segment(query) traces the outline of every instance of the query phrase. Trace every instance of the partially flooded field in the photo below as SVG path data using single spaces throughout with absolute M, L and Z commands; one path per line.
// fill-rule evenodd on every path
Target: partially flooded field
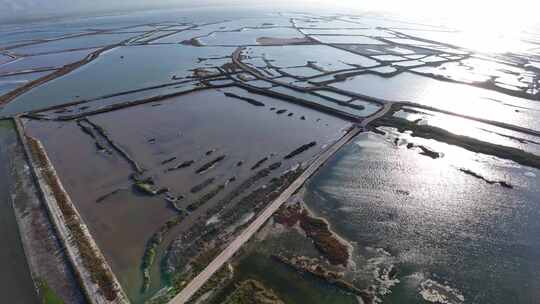
M 217 214 L 204 214 L 208 209 L 260 170 L 274 164 L 276 170 L 242 191 L 253 189 L 314 156 L 324 147 L 340 137 L 348 125 L 345 121 L 305 108 L 267 97 L 254 96 L 243 90 L 230 88 L 219 90 L 210 90 L 117 111 L 87 117 L 81 120 L 66 122 L 53 122 L 30 120 L 25 123 L 28 134 L 42 141 L 68 192 L 83 215 L 98 243 L 122 282 L 134 300 L 138 299 L 142 282 L 141 263 L 147 242 L 168 220 L 190 211 L 190 215 L 179 224 L 172 236 L 189 229 L 195 222 L 206 221 Z M 152 291 L 160 287 L 159 262 L 153 268 Z M 313 146 L 295 155 L 288 155 L 298 148 L 313 142 Z M 204 201 L 199 201 L 204 194 L 212 193 L 213 189 L 221 189 Z M 157 253 L 161 257 L 166 251 L 166 241 Z M 254 99 L 259 104 L 253 105 L 238 97 Z M 164 194 L 153 193 L 148 185 Z M 64 147 L 77 147 L 75 151 Z

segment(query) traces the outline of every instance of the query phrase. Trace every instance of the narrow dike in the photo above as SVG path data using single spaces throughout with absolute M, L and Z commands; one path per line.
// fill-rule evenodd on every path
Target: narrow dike
M 87 300 L 91 303 L 128 303 L 127 298 L 114 274 L 110 268 L 82 219 L 62 185 L 43 147 L 39 141 L 25 134 L 21 122 L 16 118 L 17 131 L 25 149 L 34 177 L 39 187 L 40 193 L 47 207 L 51 219 L 65 248 L 79 280 L 85 292 Z

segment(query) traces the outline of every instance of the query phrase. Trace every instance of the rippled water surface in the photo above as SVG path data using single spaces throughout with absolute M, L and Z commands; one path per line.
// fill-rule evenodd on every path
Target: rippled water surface
M 540 230 L 538 200 L 540 189 L 537 170 L 521 167 L 511 162 L 488 159 L 463 150 L 465 158 L 433 159 L 421 155 L 416 151 L 397 147 L 379 135 L 365 133 L 345 148 L 307 185 L 306 202 L 315 212 L 328 218 L 335 230 L 354 244 L 358 275 L 365 284 L 375 285 L 385 303 L 418 303 L 445 294 L 447 303 L 535 303 L 540 296 Z M 490 185 L 481 180 L 462 173 L 455 168 L 475 165 L 483 168 L 485 174 L 505 177 L 515 186 L 512 190 L 496 185 Z M 397 267 L 399 281 L 389 285 L 389 293 L 374 277 L 376 272 L 391 265 Z

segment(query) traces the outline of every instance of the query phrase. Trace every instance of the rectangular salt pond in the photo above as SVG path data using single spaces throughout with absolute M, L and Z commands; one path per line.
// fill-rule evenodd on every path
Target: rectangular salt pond
M 351 97 L 346 95 L 344 95 L 330 91 L 326 90 L 318 90 L 314 92 L 316 93 L 339 101 L 346 102 L 347 102 L 351 100 Z
M 407 60 L 407 58 L 401 56 L 391 55 L 376 55 L 371 57 L 382 61 L 398 61 Z
M 311 35 L 357 35 L 377 37 L 394 37 L 396 36 L 387 31 L 380 29 L 322 29 L 313 29 L 302 29 L 301 31 L 306 34 Z
M 355 107 L 347 106 L 347 104 L 343 104 L 331 101 L 325 98 L 312 94 L 300 92 L 295 90 L 280 86 L 269 89 L 272 91 L 284 94 L 307 101 L 317 104 L 321 105 L 334 110 L 338 112 L 346 113 L 351 116 L 355 116 L 359 118 L 364 117 L 371 115 L 378 110 L 379 107 L 367 107 L 361 110 Z
M 322 43 L 329 44 L 354 44 L 377 45 L 385 45 L 386 43 L 373 38 L 362 36 L 347 36 L 343 35 L 337 36 L 317 35 L 313 35 L 309 37 L 311 37 Z
M 292 68 L 288 68 L 282 69 L 279 70 L 295 77 L 304 78 L 314 77 L 320 74 L 321 74 L 321 72 L 315 69 L 308 67 L 296 67 Z
M 424 41 L 417 40 L 406 38 L 386 38 L 389 40 L 393 42 L 394 43 L 408 45 L 426 47 L 438 47 L 439 45 L 440 44 L 426 42 Z
M 52 110 L 35 113 L 41 117 L 52 119 L 59 119 L 61 120 L 68 119 L 75 116 L 80 117 L 91 114 L 98 111 L 110 110 L 116 106 L 122 105 L 123 108 L 129 105 L 144 103 L 149 99 L 156 96 L 161 96 L 174 95 L 194 91 L 198 86 L 192 82 L 187 82 L 163 87 L 145 90 L 137 92 L 129 93 L 111 97 L 69 106 L 62 107 L 61 109 L 56 108 Z
M 172 77 L 184 77 L 192 75 L 192 69 L 209 64 L 210 60 L 200 62 L 198 58 L 228 56 L 234 52 L 234 48 L 214 47 L 201 48 L 179 45 L 152 45 L 150 46 L 132 46 L 116 48 L 100 55 L 97 59 L 66 75 L 44 84 L 18 97 L 5 107 L 3 113 L 10 114 L 44 108 L 71 102 L 101 97 L 106 95 L 169 83 L 176 82 Z
M 58 38 L 76 34 L 85 33 L 90 33 L 87 31 L 82 31 L 75 29 L 64 29 L 60 30 L 56 29 L 31 29 L 31 27 L 26 28 L 22 29 L 12 32 L 2 33 L 0 35 L 0 47 L 6 47 L 18 45 L 32 42 L 38 40 Z
M 189 192 L 192 187 L 211 177 L 216 179 L 215 185 L 222 183 L 235 176 L 237 180 L 215 198 L 193 213 L 163 243 L 164 247 L 168 245 L 171 237 L 175 237 L 205 216 L 207 209 L 226 193 L 244 181 L 256 172 L 250 168 L 264 157 L 269 157 L 268 164 L 282 161 L 282 166 L 267 177 L 266 182 L 299 162 L 307 161 L 319 153 L 323 146 L 338 139 L 350 124 L 343 120 L 315 110 L 273 98 L 251 94 L 237 87 L 218 90 L 207 90 L 111 112 L 90 116 L 89 120 L 103 127 L 109 136 L 131 155 L 161 187 L 167 187 L 175 195 L 186 196 L 178 202 L 183 207 L 198 199 L 202 193 L 196 194 Z M 141 279 L 140 265 L 146 243 L 155 231 L 176 213 L 165 200 L 163 196 L 148 196 L 135 191 L 129 178 L 132 171 L 130 165 L 115 154 L 109 155 L 96 149 L 95 141 L 81 130 L 75 121 L 64 122 L 29 120 L 25 126 L 28 133 L 42 141 L 66 189 L 69 193 L 101 249 L 133 302 L 140 303 L 162 286 L 160 280 L 160 263 L 155 263 L 152 273 L 153 278 L 150 293 L 140 295 Z M 218 155 L 225 155 L 225 159 L 207 172 L 199 174 L 194 170 Z M 317 146 L 289 160 L 282 157 L 302 145 L 316 140 Z M 225 96 L 223 91 L 260 101 L 265 106 L 255 106 L 243 100 Z M 192 167 L 171 171 L 166 170 L 188 160 L 195 161 Z M 118 189 L 117 193 L 98 203 L 97 199 Z M 156 261 L 162 257 L 165 249 L 160 247 Z M 163 161 L 177 156 L 175 161 L 164 165 Z M 210 157 L 205 153 L 216 150 Z M 278 114 L 277 110 L 287 111 Z M 255 185 L 249 192 L 260 185 Z
M 206 38 L 210 44 L 220 44 L 228 43 L 226 38 L 230 38 L 242 41 L 254 41 L 257 37 L 251 37 L 248 35 L 256 35 L 256 31 L 263 33 L 266 31 L 270 33 L 277 33 L 271 29 L 274 27 L 281 27 L 281 29 L 292 26 L 286 18 L 248 18 L 239 20 L 223 21 L 211 24 L 200 24 L 195 28 L 186 30 L 170 36 L 155 40 L 151 43 L 179 43 L 197 37 L 202 37 L 210 35 L 216 31 L 215 35 L 224 34 L 226 35 L 213 38 Z M 231 32 L 224 32 L 227 31 L 239 31 L 244 29 L 250 31 L 247 33 L 240 33 L 239 35 L 235 35 Z M 292 34 L 299 33 L 299 32 L 295 30 Z M 252 45 L 256 43 L 248 43 Z
M 250 47 L 244 50 L 243 54 L 248 55 L 242 61 L 246 63 L 250 63 L 252 58 L 256 59 L 261 57 L 272 61 L 272 65 L 283 68 L 290 67 L 306 66 L 309 62 L 327 71 L 334 71 L 353 68 L 354 67 L 346 63 L 368 67 L 379 65 L 376 61 L 364 56 L 358 55 L 326 45 L 304 45 L 300 46 L 285 46 L 263 47 Z
M 307 18 L 299 19 L 295 18 L 294 21 L 295 25 L 300 28 L 309 28 L 332 29 L 337 29 L 362 28 L 366 29 L 366 25 L 355 22 L 344 21 L 335 19 L 331 20 L 315 18 Z
M 116 44 L 130 39 L 141 34 L 125 33 L 123 34 L 95 34 L 57 40 L 44 43 L 40 43 L 26 46 L 10 50 L 15 53 L 27 55 L 43 53 L 49 53 L 75 49 L 93 48 Z
M 208 46 L 217 45 L 227 46 L 250 45 L 257 45 L 257 38 L 265 37 L 281 39 L 300 38 L 305 38 L 298 30 L 290 28 L 273 28 L 255 29 L 247 28 L 239 31 L 225 32 L 217 32 L 213 33 L 208 36 L 200 38 L 201 43 Z
M 10 76 L 0 76 L 0 96 L 4 95 L 18 88 L 23 86 L 29 82 L 37 79 L 47 75 L 55 71 L 49 71 L 45 72 L 38 72 L 34 73 L 22 74 Z M 4 114 L 0 108 L 0 115 Z
M 418 60 L 411 60 L 409 61 L 401 61 L 392 63 L 393 66 L 403 67 L 407 67 L 407 68 L 423 66 L 425 63 L 425 62 Z
M 396 68 L 389 65 L 385 65 L 387 66 L 382 66 L 377 68 L 373 68 L 369 70 L 375 72 L 376 72 L 384 74 L 388 74 L 396 72 L 397 70 Z
M 540 106 L 534 101 L 507 95 L 493 91 L 467 85 L 442 81 L 405 72 L 390 78 L 385 78 L 375 75 L 362 75 L 354 77 L 346 81 L 332 84 L 336 88 L 387 100 L 400 101 L 407 101 L 426 105 L 461 114 L 508 123 L 540 131 Z
M 0 65 L 0 74 L 4 74 L 18 72 L 35 69 L 50 68 L 59 68 L 63 66 L 83 59 L 91 53 L 98 49 L 88 49 L 86 50 L 57 53 L 45 55 L 33 56 L 20 58 L 6 64 Z

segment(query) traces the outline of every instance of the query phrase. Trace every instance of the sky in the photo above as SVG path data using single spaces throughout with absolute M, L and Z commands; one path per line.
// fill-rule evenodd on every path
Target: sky
M 472 24 L 476 26 L 489 25 L 520 26 L 525 23 L 531 23 L 540 9 L 540 0 L 520 0 L 504 1 L 482 0 L 449 0 L 445 1 L 431 0 L 295 0 L 157 0 L 0 0 L 0 22 L 5 21 L 22 20 L 35 17 L 41 17 L 102 12 L 123 10 L 155 8 L 176 6 L 181 7 L 214 6 L 225 5 L 229 7 L 236 5 L 240 7 L 258 5 L 270 3 L 276 7 L 285 7 L 297 10 L 303 7 L 327 7 L 348 12 L 352 10 L 363 11 L 386 11 L 415 16 L 445 19 Z

